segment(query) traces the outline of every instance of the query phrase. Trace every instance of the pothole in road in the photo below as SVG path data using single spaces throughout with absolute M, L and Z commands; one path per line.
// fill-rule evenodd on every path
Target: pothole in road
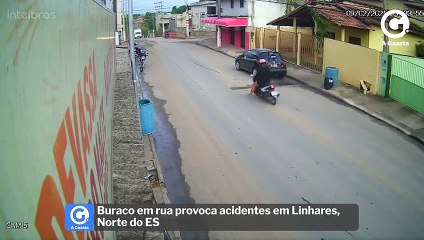
M 251 87 L 251 85 L 246 85 L 246 86 L 232 87 L 229 88 L 232 90 L 241 90 L 250 89 Z
M 296 81 L 288 78 L 283 78 L 285 79 L 272 79 L 271 81 L 275 83 L 278 86 L 289 86 L 298 87 L 299 85 Z
M 285 78 L 283 79 L 272 79 L 271 82 L 276 84 L 278 86 L 295 87 L 300 87 L 298 82 L 297 82 L 294 80 L 289 78 Z M 251 85 L 249 84 L 245 86 L 240 86 L 230 87 L 231 90 L 241 90 L 250 89 L 251 87 Z

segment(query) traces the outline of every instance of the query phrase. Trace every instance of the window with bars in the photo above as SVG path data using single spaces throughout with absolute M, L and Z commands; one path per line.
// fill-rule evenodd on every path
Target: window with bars
M 356 37 L 349 36 L 349 43 L 357 45 L 361 45 L 361 39 Z

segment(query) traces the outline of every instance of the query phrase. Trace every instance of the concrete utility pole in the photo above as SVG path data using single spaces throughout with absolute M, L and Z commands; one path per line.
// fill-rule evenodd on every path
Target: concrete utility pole
M 127 41 L 127 34 L 128 30 L 126 26 L 126 9 L 125 9 L 127 5 L 127 1 L 125 0 L 123 0 L 122 5 L 122 18 L 123 26 L 122 39 L 123 41 Z
M 389 51 L 389 47 L 387 43 L 388 43 L 388 38 L 383 32 L 383 40 L 385 44 L 383 44 L 383 53 L 386 53 L 386 55 Z M 386 10 L 386 0 L 383 0 L 383 8 L 385 12 Z M 387 30 L 388 28 L 388 23 L 386 19 L 385 26 Z
M 163 8 L 163 1 L 158 1 L 160 2 L 156 2 L 154 3 L 155 7 L 157 13 L 161 13 Z
M 186 5 L 186 37 L 188 40 L 189 36 L 189 6 L 186 0 L 184 0 Z
M 221 47 L 221 27 L 217 25 L 217 47 Z M 221 0 L 217 0 L 217 15 L 218 19 L 221 18 Z
M 165 24 L 163 20 L 163 14 L 161 18 L 162 22 L 162 34 L 164 38 L 165 36 Z
M 159 1 L 161 2 L 155 2 L 155 5 L 156 11 L 159 16 L 160 13 L 160 17 L 159 17 L 155 19 L 160 19 L 161 21 L 161 23 L 160 22 L 159 24 L 159 28 L 162 23 L 162 34 L 164 37 L 165 33 L 165 29 L 163 19 L 163 10 L 162 12 L 163 6 L 163 1 Z
M 134 26 L 133 19 L 133 0 L 129 0 L 129 40 L 130 54 L 132 69 L 132 78 L 134 81 L 135 77 L 136 71 L 135 63 L 134 44 L 134 31 L 133 24 Z

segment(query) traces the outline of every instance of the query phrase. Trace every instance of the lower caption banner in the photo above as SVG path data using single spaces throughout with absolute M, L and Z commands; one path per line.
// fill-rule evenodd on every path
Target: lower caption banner
M 86 211 L 74 203 L 64 215 L 72 220 L 66 228 L 72 231 L 100 230 L 105 231 L 136 231 L 140 230 L 159 231 L 167 230 L 172 231 L 291 231 L 356 231 L 359 226 L 359 209 L 357 204 L 224 204 L 169 205 L 100 205 L 82 204 L 87 206 Z M 78 227 L 74 223 L 90 223 L 94 226 Z

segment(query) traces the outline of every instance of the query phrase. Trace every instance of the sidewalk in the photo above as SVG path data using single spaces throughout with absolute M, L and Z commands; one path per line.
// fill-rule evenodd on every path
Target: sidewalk
M 424 143 L 424 116 L 401 104 L 395 101 L 377 96 L 368 94 L 366 95 L 351 86 L 344 84 L 342 84 L 330 90 L 324 90 L 323 86 L 324 76 L 320 74 L 294 64 L 288 63 L 287 76 L 314 89 L 318 90 L 329 96 L 333 97 L 382 121 L 388 124 L 423 143 Z M 244 49 L 236 48 L 232 46 L 223 46 L 219 48 L 216 47 L 216 39 L 213 38 L 200 41 L 195 44 L 206 47 L 232 57 L 236 57 L 245 51 Z
M 113 149 L 112 162 L 114 204 L 146 204 L 163 203 L 163 201 L 158 203 L 157 190 L 152 186 L 148 176 L 153 173 L 151 159 L 154 157 L 155 153 L 148 138 L 142 137 L 140 131 L 137 106 L 135 102 L 134 90 L 130 66 L 130 62 L 128 56 L 128 52 L 126 48 L 117 48 L 116 52 L 117 76 L 114 95 L 113 130 L 112 135 Z M 145 231 L 118 231 L 116 234 L 116 239 L 129 239 L 160 240 L 165 238 L 163 232 Z

